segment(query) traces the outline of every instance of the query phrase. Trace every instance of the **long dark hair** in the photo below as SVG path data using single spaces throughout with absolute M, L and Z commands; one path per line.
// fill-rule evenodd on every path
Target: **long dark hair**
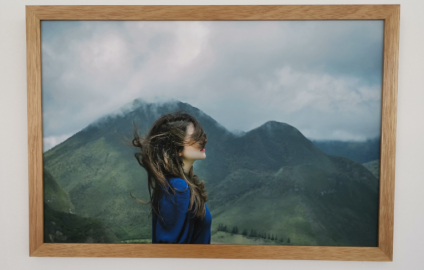
M 206 209 L 204 204 L 207 200 L 207 194 L 205 188 L 205 182 L 199 180 L 198 176 L 193 173 L 193 166 L 187 174 L 183 171 L 183 160 L 179 155 L 183 150 L 185 145 L 189 145 L 198 144 L 201 150 L 207 144 L 207 136 L 200 124 L 194 117 L 183 111 L 179 111 L 171 113 L 165 114 L 155 121 L 145 137 L 140 136 L 136 126 L 133 121 L 134 135 L 132 141 L 132 145 L 141 151 L 134 154 L 139 164 L 147 171 L 148 177 L 148 187 L 150 198 L 150 202 L 144 202 L 136 198 L 130 193 L 133 198 L 142 203 L 151 205 L 151 209 L 158 215 L 158 206 L 164 190 L 169 194 L 167 190 L 170 188 L 175 196 L 175 190 L 166 179 L 173 177 L 184 179 L 187 183 L 191 191 L 189 209 L 194 211 L 194 215 L 203 219 L 206 213 Z M 194 132 L 186 142 L 186 135 L 187 127 L 191 122 L 194 126 Z

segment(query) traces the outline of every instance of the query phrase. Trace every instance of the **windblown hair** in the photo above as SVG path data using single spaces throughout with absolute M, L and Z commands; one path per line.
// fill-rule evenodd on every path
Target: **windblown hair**
M 134 137 L 132 140 L 132 145 L 140 149 L 140 152 L 136 152 L 135 156 L 139 164 L 147 171 L 148 177 L 148 187 L 150 198 L 150 202 L 144 202 L 136 198 L 130 193 L 134 199 L 144 204 L 150 204 L 153 211 L 159 216 L 159 202 L 165 190 L 169 195 L 168 188 L 170 188 L 175 196 L 175 190 L 168 182 L 169 177 L 175 177 L 183 179 L 186 181 L 191 192 L 190 198 L 189 209 L 193 211 L 195 216 L 203 219 L 206 213 L 206 209 L 204 204 L 207 200 L 207 194 L 205 188 L 205 182 L 199 180 L 198 176 L 193 173 L 193 166 L 187 174 L 183 171 L 183 162 L 182 157 L 178 155 L 183 151 L 185 145 L 197 145 L 200 149 L 204 148 L 207 142 L 207 136 L 200 124 L 194 117 L 183 111 L 178 111 L 173 113 L 165 114 L 155 121 L 145 137 L 140 136 L 136 126 L 133 121 L 134 133 Z M 191 122 L 194 126 L 194 132 L 186 142 L 186 135 L 187 127 Z

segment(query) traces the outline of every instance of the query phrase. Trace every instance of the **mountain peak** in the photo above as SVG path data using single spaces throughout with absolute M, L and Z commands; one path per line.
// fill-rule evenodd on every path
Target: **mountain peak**
M 283 122 L 279 122 L 274 120 L 271 120 L 266 122 L 261 126 L 271 127 L 275 127 L 273 128 L 281 126 L 291 127 L 293 128 L 292 126 L 288 124 Z
M 266 122 L 254 130 L 258 130 L 277 131 L 284 131 L 282 130 L 298 131 L 296 128 L 288 124 L 283 122 L 279 122 L 274 120 L 271 120 Z
M 182 103 L 181 101 L 174 98 L 166 97 L 155 96 L 155 97 L 148 99 L 141 97 L 135 99 L 131 102 L 121 107 L 121 111 L 122 110 L 126 108 L 131 108 L 129 109 L 133 110 L 141 106 L 145 106 L 149 104 L 160 105 L 168 105 L 173 104 L 173 105 L 177 104 Z
M 88 127 L 101 124 L 106 122 L 117 117 L 118 116 L 123 117 L 129 113 L 133 112 L 133 111 L 142 107 L 152 106 L 156 107 L 165 105 L 169 106 L 176 107 L 180 104 L 182 104 L 182 102 L 174 98 L 170 98 L 155 96 L 155 97 L 148 99 L 141 97 L 135 99 L 108 113 L 100 117 L 96 120 L 89 124 Z

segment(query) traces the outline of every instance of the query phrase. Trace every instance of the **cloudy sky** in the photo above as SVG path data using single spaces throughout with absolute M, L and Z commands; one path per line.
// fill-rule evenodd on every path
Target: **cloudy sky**
M 383 40 L 384 21 L 379 20 L 323 21 L 42 21 L 42 75 L 44 151 L 65 140 L 97 119 L 140 97 L 150 101 L 156 97 L 178 99 L 200 109 L 231 131 L 248 131 L 270 120 L 289 123 L 310 139 L 329 140 L 366 140 L 380 135 Z

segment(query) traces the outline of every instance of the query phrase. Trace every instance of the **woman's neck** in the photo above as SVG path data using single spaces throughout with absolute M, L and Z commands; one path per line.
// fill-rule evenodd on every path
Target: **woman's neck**
M 193 165 L 194 161 L 189 161 L 185 160 L 184 162 L 183 169 L 186 174 L 188 174 L 191 169 Z

